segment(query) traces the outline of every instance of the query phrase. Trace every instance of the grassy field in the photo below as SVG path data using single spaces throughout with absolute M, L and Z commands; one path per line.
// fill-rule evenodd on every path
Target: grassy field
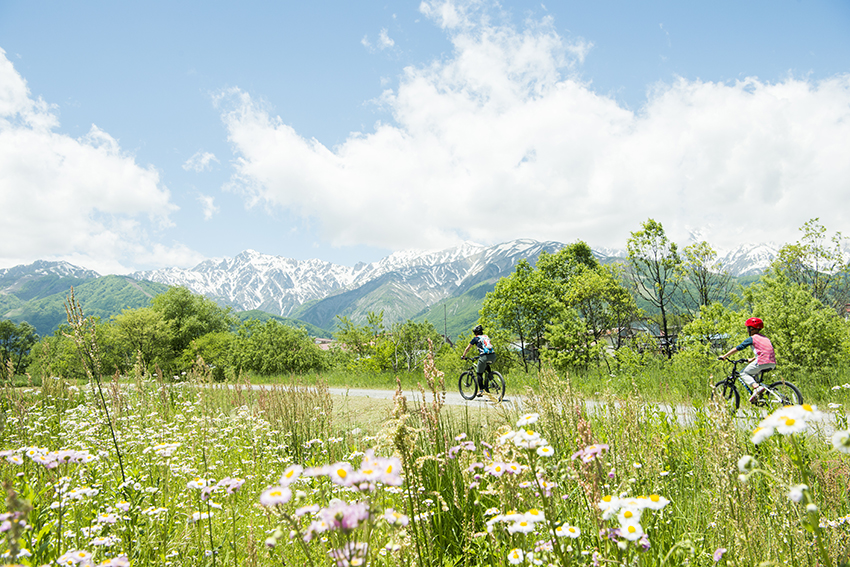
M 726 376 L 732 366 L 725 363 L 717 362 L 701 369 L 679 368 L 669 364 L 642 368 L 637 370 L 611 371 L 607 369 L 595 369 L 584 372 L 574 372 L 561 377 L 577 395 L 590 399 L 599 399 L 607 396 L 626 397 L 637 396 L 660 403 L 705 405 L 711 397 L 711 385 Z M 287 384 L 295 381 L 313 384 L 322 383 L 331 388 L 350 388 L 395 390 L 399 379 L 404 390 L 415 389 L 422 380 L 422 373 L 354 372 L 336 370 L 317 374 L 298 376 L 281 375 L 249 378 L 254 384 Z M 842 369 L 841 373 L 834 372 L 828 376 L 814 376 L 804 373 L 785 373 L 786 377 L 800 387 L 805 402 L 824 406 L 850 392 L 850 369 Z M 532 364 L 529 373 L 517 368 L 503 373 L 506 380 L 508 395 L 525 394 L 529 389 L 538 394 L 546 393 L 540 387 L 540 372 Z M 457 378 L 453 372 L 445 377 L 446 390 L 457 391 Z M 25 378 L 18 378 L 19 385 L 24 382 Z M 784 375 L 779 370 L 775 379 Z
M 791 407 L 759 426 L 760 414 L 736 420 L 701 393 L 671 392 L 669 385 L 613 376 L 593 382 L 546 371 L 530 376 L 509 374 L 509 393 L 525 393 L 531 412 L 520 416 L 509 406 L 445 406 L 439 373 L 430 365 L 423 374 L 406 377 L 404 388 L 421 384 L 427 394 L 424 404 L 330 395 L 328 386 L 356 387 L 362 377 L 340 374 L 280 379 L 258 392 L 247 381 L 217 386 L 201 375 L 189 375 L 186 384 L 172 384 L 141 376 L 120 383 L 74 384 L 55 378 L 33 379 L 33 388 L 4 388 L 2 395 L 0 474 L 6 493 L 0 524 L 4 562 L 26 565 L 385 565 L 777 565 L 841 565 L 850 550 L 850 442 L 844 409 L 850 401 L 850 388 L 824 389 L 819 408 Z M 673 400 L 694 406 L 694 424 L 684 427 L 663 413 L 655 403 Z M 395 379 L 364 379 L 363 387 L 395 387 Z M 839 432 L 833 438 L 819 411 L 831 411 Z M 590 412 L 584 400 L 619 401 Z M 444 386 L 454 391 L 454 377 Z

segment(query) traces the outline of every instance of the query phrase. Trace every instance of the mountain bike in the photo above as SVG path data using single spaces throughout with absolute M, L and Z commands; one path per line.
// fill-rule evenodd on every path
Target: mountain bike
M 779 407 L 789 405 L 799 405 L 803 403 L 803 398 L 799 389 L 793 384 L 785 380 L 779 380 L 768 384 L 764 382 L 766 375 L 773 370 L 769 369 L 761 372 L 755 379 L 757 383 L 765 387 L 765 391 L 757 399 L 752 402 L 755 407 L 767 408 L 769 412 Z M 741 378 L 738 369 L 738 364 L 748 364 L 748 359 L 726 360 L 734 365 L 729 376 L 713 385 L 712 398 L 716 397 L 721 400 L 734 412 L 740 407 L 740 396 L 737 384 L 741 384 L 747 393 L 747 398 L 754 392 Z
M 472 362 L 469 367 L 465 371 L 461 373 L 459 380 L 459 390 L 462 397 L 467 400 L 472 400 L 479 396 L 483 396 L 485 393 L 479 393 L 479 388 L 476 370 L 476 363 L 479 357 L 475 357 L 471 359 L 463 356 L 462 360 L 471 360 Z M 484 382 L 484 386 L 483 390 L 498 401 L 502 401 L 505 391 L 505 380 L 499 372 L 492 370 L 489 363 L 485 372 L 482 378 Z

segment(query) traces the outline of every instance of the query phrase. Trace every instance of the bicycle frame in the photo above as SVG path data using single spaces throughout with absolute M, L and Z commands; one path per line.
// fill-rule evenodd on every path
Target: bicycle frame
M 737 368 L 738 364 L 747 364 L 749 359 L 739 359 L 737 360 L 729 360 L 733 365 L 731 373 L 727 378 L 727 382 L 730 386 L 737 385 L 738 382 L 744 387 L 748 394 L 752 394 L 753 391 L 745 381 L 741 378 L 740 373 Z M 755 379 L 758 384 L 762 382 L 763 371 Z
M 477 373 L 477 362 L 481 356 L 475 356 L 471 358 L 469 357 L 464 357 L 464 360 L 469 360 L 471 363 L 465 371 L 470 372 L 474 375 L 478 374 Z M 486 375 L 492 375 L 492 363 L 488 363 L 485 372 Z
M 732 388 L 736 388 L 738 382 L 743 386 L 748 395 L 752 395 L 753 390 L 742 378 L 740 373 L 737 368 L 739 364 L 746 364 L 750 361 L 746 359 L 731 360 L 726 360 L 734 365 L 730 374 L 725 379 L 725 384 Z M 762 400 L 760 404 L 764 402 L 765 395 L 769 395 L 775 401 L 782 403 L 784 399 L 772 389 L 769 385 L 764 382 L 765 375 L 774 369 L 768 369 L 761 372 L 754 378 L 756 383 L 765 388 L 765 394 L 761 395 Z

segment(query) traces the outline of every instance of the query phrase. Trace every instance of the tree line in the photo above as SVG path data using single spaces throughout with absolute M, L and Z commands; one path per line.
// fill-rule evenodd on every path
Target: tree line
M 515 355 L 511 365 L 550 364 L 560 371 L 597 369 L 606 372 L 626 361 L 632 362 L 648 355 L 664 359 L 707 363 L 717 351 L 726 350 L 747 336 L 742 321 L 751 316 L 761 317 L 786 370 L 825 373 L 850 359 L 850 327 L 845 317 L 850 295 L 850 269 L 843 253 L 844 237 L 839 233 L 830 236 L 816 218 L 803 224 L 800 241 L 783 246 L 766 272 L 749 286 L 736 285 L 709 243 L 702 241 L 680 249 L 666 234 L 661 223 L 649 218 L 629 237 L 625 262 L 601 266 L 586 243 L 579 241 L 553 254 L 542 253 L 535 266 L 522 260 L 511 275 L 499 281 L 484 301 L 479 320 L 504 354 Z
M 338 317 L 337 343 L 329 350 L 322 350 L 304 329 L 286 325 L 275 319 L 239 321 L 232 311 L 203 296 L 193 294 L 186 287 L 173 287 L 152 299 L 149 307 L 126 309 L 105 323 L 95 318 L 94 325 L 102 373 L 107 374 L 137 372 L 144 374 L 162 374 L 163 378 L 178 379 L 201 360 L 217 379 L 233 378 L 243 372 L 266 375 L 318 372 L 337 367 L 355 370 L 409 372 L 422 368 L 422 361 L 430 346 L 441 347 L 443 339 L 430 323 L 409 321 L 384 326 L 383 313 L 369 313 L 367 325 L 357 325 L 346 317 Z M 35 374 L 84 378 L 71 325 L 63 325 L 51 336 L 39 338 L 32 326 L 25 322 L 20 324 L 0 320 L 0 353 L 7 377 L 29 371 Z
M 800 241 L 782 247 L 768 270 L 749 286 L 736 285 L 707 241 L 680 248 L 668 238 L 661 223 L 649 218 L 629 237 L 625 262 L 601 265 L 586 243 L 579 241 L 551 254 L 543 252 L 534 265 L 524 259 L 484 297 L 479 320 L 499 349 L 499 369 L 539 367 L 549 363 L 559 371 L 596 370 L 604 372 L 651 357 L 680 361 L 708 360 L 713 351 L 724 350 L 745 336 L 742 323 L 749 316 L 761 317 L 786 369 L 825 372 L 850 360 L 850 329 L 844 315 L 850 296 L 850 271 L 843 255 L 844 237 L 839 233 L 830 236 L 816 218 L 802 225 Z M 201 360 L 221 379 L 244 372 L 267 375 L 321 371 L 333 368 L 370 372 L 412 372 L 419 369 L 428 350 L 436 351 L 438 367 L 450 373 L 460 368 L 457 353 L 430 322 L 383 322 L 383 312 L 370 312 L 361 325 L 344 316 L 337 317 L 336 344 L 329 350 L 321 350 L 305 330 L 288 326 L 274 319 L 241 321 L 229 310 L 180 286 L 154 297 L 148 307 L 125 310 L 108 321 L 95 324 L 104 373 L 157 372 L 176 377 Z M 0 354 L 6 374 L 26 372 L 82 378 L 69 326 L 63 326 L 52 336 L 39 338 L 31 324 L 0 321 Z M 460 342 L 464 345 L 472 335 L 461 335 Z

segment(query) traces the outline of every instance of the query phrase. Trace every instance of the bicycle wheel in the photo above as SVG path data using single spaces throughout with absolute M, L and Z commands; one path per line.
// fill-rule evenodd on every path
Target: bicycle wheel
M 767 386 L 768 391 L 761 395 L 760 405 L 776 408 L 788 405 L 801 405 L 804 401 L 801 393 L 797 387 L 789 382 L 783 381 L 776 381 Z
M 723 380 L 716 383 L 713 387 L 712 394 L 712 398 L 722 401 L 733 413 L 738 410 L 740 403 L 740 396 L 738 391 L 733 382 L 727 380 Z
M 478 386 L 475 373 L 468 371 L 461 373 L 459 380 L 459 390 L 462 397 L 467 400 L 471 400 L 475 399 L 478 391 Z
M 496 371 L 492 371 L 491 373 L 488 373 L 485 384 L 485 391 L 489 392 L 493 396 L 499 401 L 503 400 L 505 389 L 505 381 L 500 373 Z

